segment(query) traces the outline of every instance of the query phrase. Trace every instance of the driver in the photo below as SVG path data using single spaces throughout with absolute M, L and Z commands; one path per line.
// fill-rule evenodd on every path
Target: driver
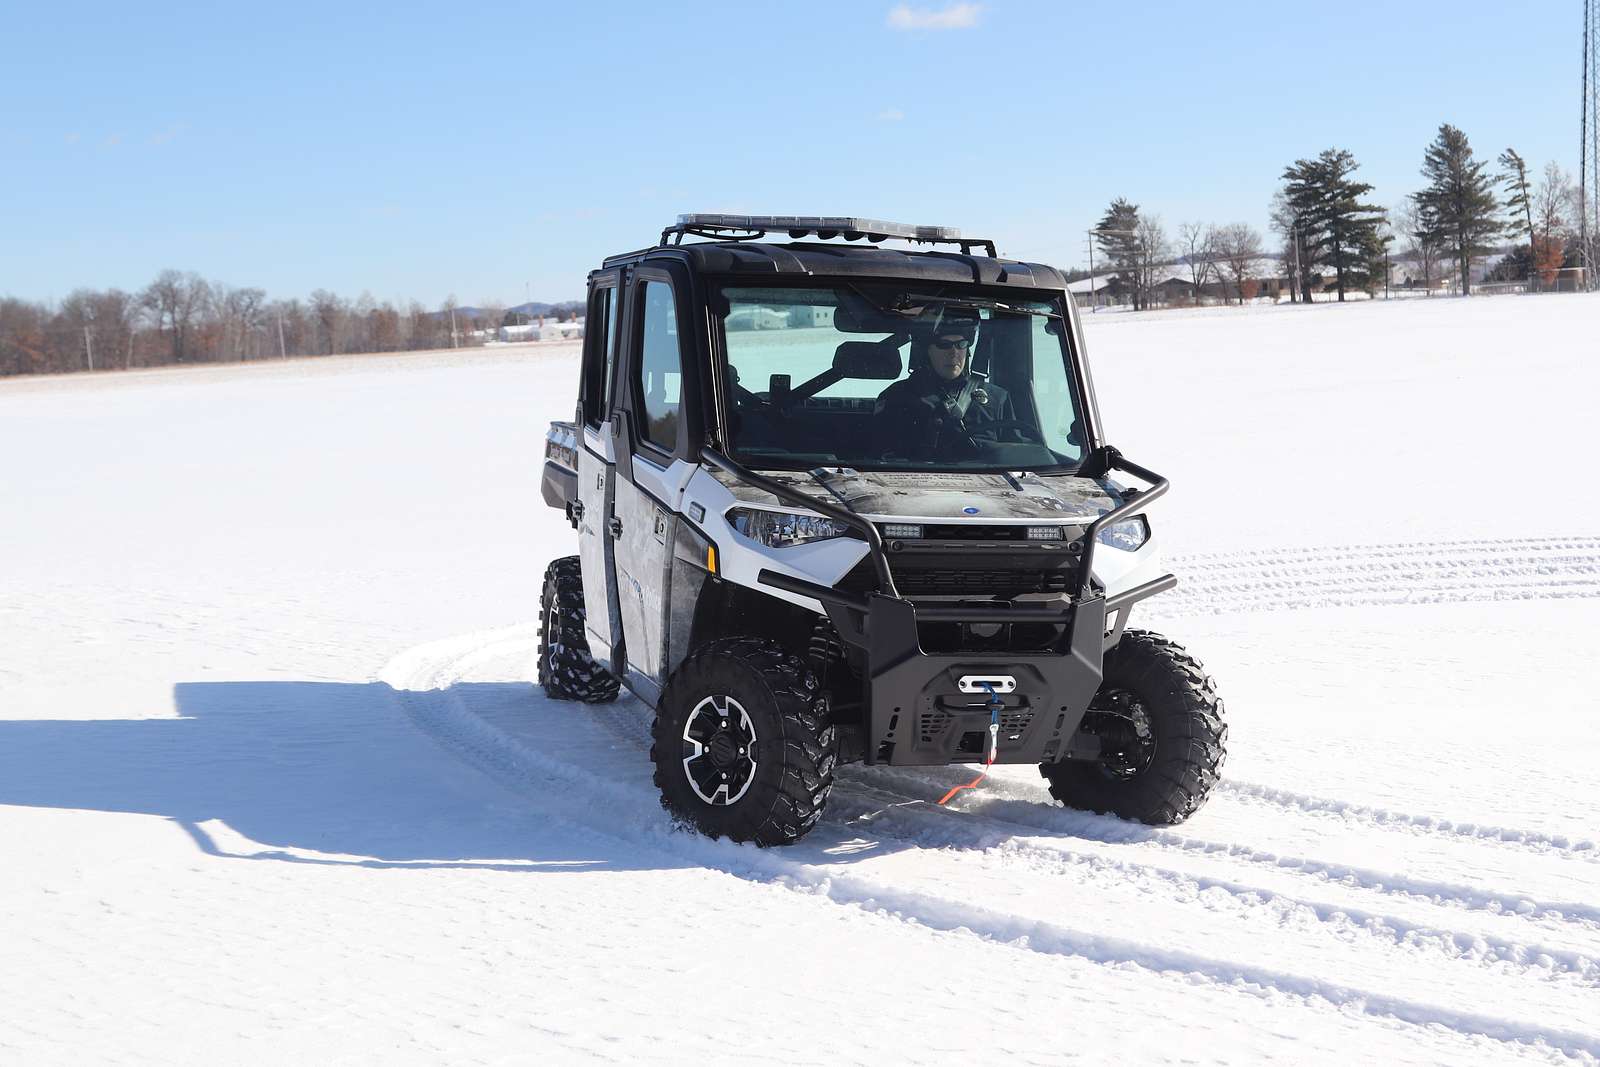
M 943 309 L 914 331 L 910 359 L 911 375 L 885 389 L 876 400 L 877 427 L 886 452 L 915 456 L 975 454 L 980 448 L 973 435 L 984 431 L 985 423 L 1014 423 L 1016 417 L 1007 392 L 971 370 L 971 358 L 980 323 L 977 313 L 969 309 Z M 991 441 L 1006 439 L 998 428 L 989 431 Z

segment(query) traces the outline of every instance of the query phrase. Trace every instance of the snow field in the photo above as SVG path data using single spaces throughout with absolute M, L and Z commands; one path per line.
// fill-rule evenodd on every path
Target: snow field
M 1160 830 L 1048 806 L 1036 771 L 1008 767 L 947 810 L 932 803 L 967 770 L 846 769 L 822 826 L 795 848 L 761 851 L 673 831 L 650 783 L 647 713 L 631 697 L 598 709 L 550 702 L 529 687 L 538 579 L 548 558 L 573 551 L 570 529 L 537 499 L 543 424 L 570 411 L 575 349 L 481 355 L 168 372 L 113 389 L 110 378 L 0 383 L 0 484 L 14 514 L 0 529 L 0 890 L 0 1059 L 31 1063 L 372 1062 L 1208 1062 L 1563 1063 L 1600 1061 L 1600 814 L 1593 644 L 1600 627 L 1600 495 L 1581 472 L 1598 369 L 1581 355 L 1600 318 L 1600 300 L 1560 297 L 1107 317 L 1088 326 L 1098 389 L 1112 441 L 1175 482 L 1153 517 L 1181 585 L 1133 616 L 1188 643 L 1218 679 L 1233 731 L 1223 786 L 1190 823 Z

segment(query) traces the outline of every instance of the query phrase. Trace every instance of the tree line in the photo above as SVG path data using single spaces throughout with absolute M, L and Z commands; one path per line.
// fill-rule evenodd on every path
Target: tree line
M 234 287 L 187 272 L 166 270 L 139 292 L 79 289 L 55 305 L 0 296 L 0 376 L 255 360 L 273 358 L 434 349 L 483 343 L 487 331 L 506 322 L 526 322 L 527 316 L 496 305 L 470 309 L 456 309 L 454 296 L 432 311 L 414 300 L 402 306 L 364 294 L 354 301 L 320 288 L 304 299 L 269 300 L 262 288 Z M 552 315 L 573 314 L 579 303 L 552 306 Z
M 1268 214 L 1279 246 L 1269 253 L 1265 236 L 1247 224 L 1183 223 L 1173 241 L 1158 217 L 1121 196 L 1112 202 L 1090 235 L 1110 273 L 1123 283 L 1135 308 L 1145 308 L 1158 298 L 1158 288 L 1175 274 L 1185 275 L 1195 295 L 1209 286 L 1242 303 L 1259 292 L 1263 259 L 1276 258 L 1274 285 L 1285 281 L 1291 300 L 1311 302 L 1315 290 L 1333 291 L 1342 302 L 1352 291 L 1373 295 L 1388 282 L 1396 256 L 1416 272 L 1407 279 L 1428 289 L 1453 273 L 1463 294 L 1472 292 L 1471 261 L 1502 249 L 1493 242 L 1509 239 L 1510 246 L 1491 280 L 1554 282 L 1562 269 L 1580 265 L 1579 235 L 1586 204 L 1559 163 L 1549 161 L 1536 181 L 1526 160 L 1511 147 L 1497 157 L 1498 170 L 1476 157 L 1465 133 L 1447 122 L 1424 152 L 1421 173 L 1426 184 L 1390 210 L 1367 200 L 1374 187 L 1354 177 L 1360 165 L 1350 151 L 1335 147 L 1285 166 Z

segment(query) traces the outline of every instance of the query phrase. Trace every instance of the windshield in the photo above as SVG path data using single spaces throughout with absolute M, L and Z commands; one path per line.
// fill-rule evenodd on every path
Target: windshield
M 723 287 L 729 446 L 737 459 L 751 466 L 807 469 L 820 466 L 899 470 L 1040 469 L 1079 465 L 1085 452 L 1077 396 L 1069 373 L 1062 308 L 1055 302 L 908 283 L 899 287 L 878 283 L 868 286 L 846 284 L 799 288 Z

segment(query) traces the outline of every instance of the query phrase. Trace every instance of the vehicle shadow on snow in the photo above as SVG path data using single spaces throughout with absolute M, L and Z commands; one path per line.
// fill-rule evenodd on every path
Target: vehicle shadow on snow
M 0 804 L 154 815 L 177 823 L 202 851 L 218 857 L 303 864 L 395 868 L 465 868 L 523 873 L 740 865 L 737 856 L 752 850 L 676 832 L 657 801 L 645 735 L 650 713 L 630 698 L 600 708 L 550 701 L 523 683 L 459 683 L 430 692 L 397 691 L 384 683 L 246 681 L 181 683 L 173 688 L 178 717 L 107 720 L 0 720 Z M 773 854 L 807 865 L 844 865 L 920 847 L 988 847 L 1013 832 L 1129 841 L 1145 837 L 1149 828 L 1018 800 L 990 797 L 977 818 L 935 806 L 936 798 L 970 770 L 933 767 L 919 773 L 850 768 L 842 776 L 822 825 L 803 842 Z
M 535 810 L 448 753 L 413 726 L 396 706 L 395 691 L 384 683 L 262 682 L 179 683 L 173 689 L 178 718 L 0 721 L 0 804 L 153 815 L 172 820 L 206 853 L 221 857 L 309 864 L 407 868 L 468 868 L 527 873 L 558 873 L 640 867 L 627 851 L 565 828 L 552 830 Z

